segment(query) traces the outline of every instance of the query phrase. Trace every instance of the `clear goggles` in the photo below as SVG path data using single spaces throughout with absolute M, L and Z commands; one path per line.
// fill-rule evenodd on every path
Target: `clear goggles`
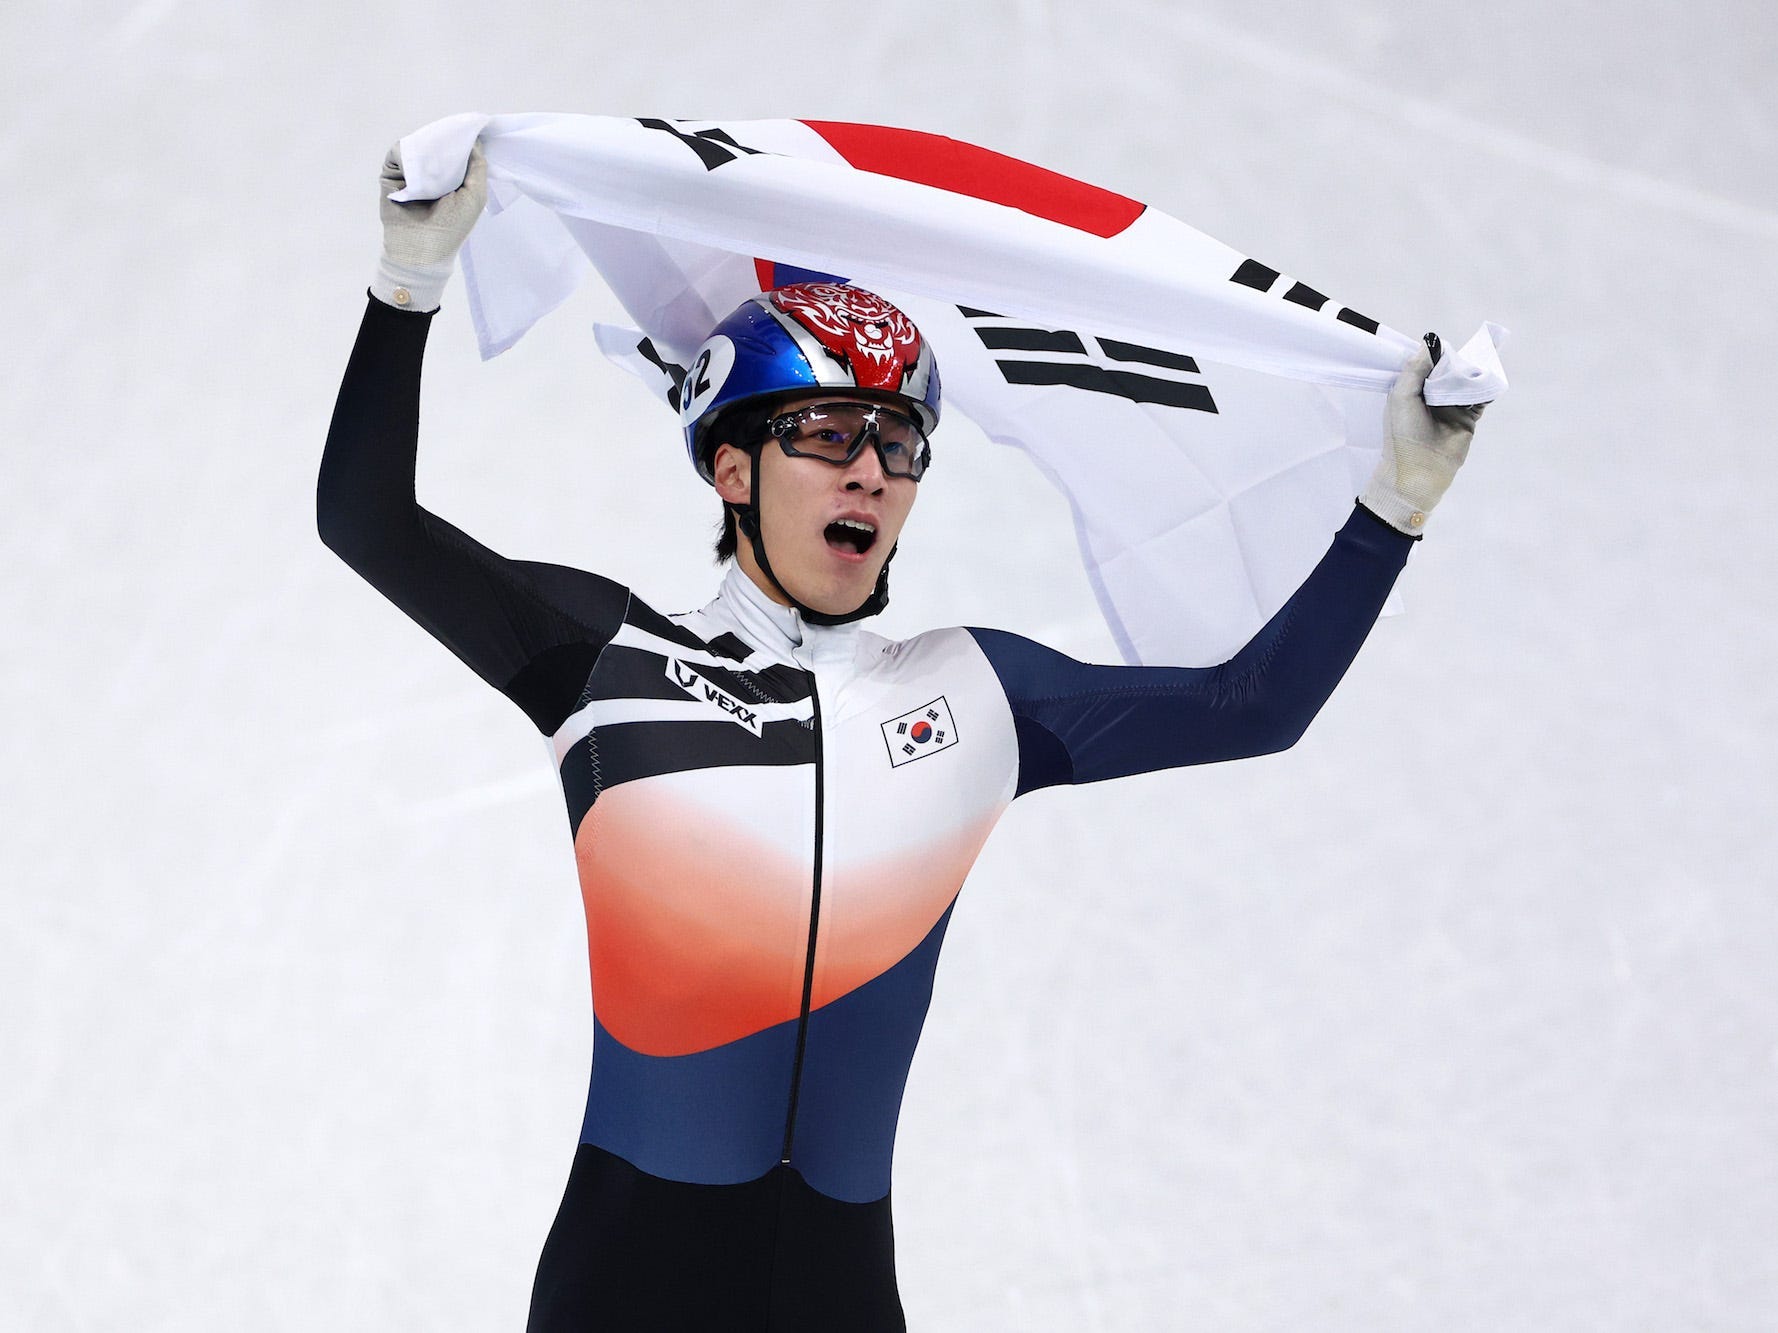
M 769 419 L 767 429 L 786 455 L 819 459 L 839 467 L 852 463 L 869 441 L 875 446 L 884 474 L 919 481 L 930 463 L 930 448 L 926 434 L 912 416 L 878 403 L 835 402 L 813 404 Z

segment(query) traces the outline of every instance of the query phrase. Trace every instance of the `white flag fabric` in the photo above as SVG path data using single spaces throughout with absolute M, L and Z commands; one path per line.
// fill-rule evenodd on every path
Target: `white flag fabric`
M 550 114 L 464 115 L 437 122 L 402 140 L 406 199 L 436 198 L 461 184 L 471 145 L 479 138 L 488 161 L 489 206 L 462 254 L 472 316 L 484 357 L 506 350 L 595 270 L 635 324 L 596 330 L 602 351 L 653 384 L 666 404 L 699 342 L 741 300 L 766 288 L 814 278 L 856 283 L 901 305 L 933 344 L 948 412 L 961 410 L 995 440 L 1025 451 L 1070 501 L 1083 562 L 1113 637 L 1129 662 L 1201 665 L 1228 658 L 1271 616 L 1312 568 L 1367 479 L 1381 444 L 1383 397 L 1415 341 L 1138 201 L 957 140 L 882 126 L 798 120 L 715 122 Z M 1425 395 L 1435 405 L 1491 401 L 1507 387 L 1497 352 L 1505 331 L 1490 323 L 1436 368 Z

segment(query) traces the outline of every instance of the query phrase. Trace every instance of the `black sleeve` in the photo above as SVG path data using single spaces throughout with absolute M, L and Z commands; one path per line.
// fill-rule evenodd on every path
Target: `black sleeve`
M 1381 610 L 1414 542 L 1359 505 L 1302 586 L 1240 652 L 1222 665 L 1200 668 L 1088 665 L 1016 635 L 990 630 L 970 630 L 996 672 L 1014 715 L 1020 766 L 1017 794 L 1057 784 L 1077 784 L 1160 769 L 1273 753 L 1295 744 L 1345 673 Z
M 416 502 L 414 484 L 419 423 L 421 363 L 432 315 L 402 312 L 371 297 L 342 382 L 323 456 L 317 494 L 319 536 L 330 549 L 487 681 L 520 706 L 542 733 L 550 734 L 573 709 L 594 660 L 622 623 L 630 595 L 621 585 L 584 571 L 505 558 L 424 509 Z

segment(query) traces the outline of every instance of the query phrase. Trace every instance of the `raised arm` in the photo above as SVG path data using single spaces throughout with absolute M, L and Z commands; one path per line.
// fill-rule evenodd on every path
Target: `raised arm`
M 594 659 L 621 622 L 629 594 L 621 586 L 598 576 L 557 566 L 510 560 L 484 546 L 416 503 L 414 483 L 418 438 L 422 359 L 428 330 L 457 249 L 480 210 L 479 154 L 463 187 L 445 199 L 418 205 L 393 205 L 386 196 L 401 185 L 399 157 L 392 152 L 381 181 L 385 219 L 385 252 L 340 390 L 323 457 L 317 493 L 317 521 L 321 538 L 330 549 L 480 675 L 519 705 L 542 732 L 552 732 L 572 709 Z M 421 235 L 403 234 L 411 222 Z
M 1267 754 L 1294 745 L 1343 676 L 1376 619 L 1413 542 L 1361 508 L 1356 509 L 1312 574 L 1260 632 L 1227 663 L 1201 668 L 1090 665 L 1001 630 L 971 630 L 997 674 L 1014 713 L 1020 752 L 1019 794 L 1047 786 L 1089 782 L 1160 769 Z
M 1273 753 L 1295 744 L 1340 681 L 1366 638 L 1430 512 L 1465 457 L 1480 409 L 1427 409 L 1420 394 L 1433 360 L 1423 351 L 1403 372 L 1389 397 L 1385 453 L 1366 492 L 1313 572 L 1255 637 L 1228 662 L 1208 668 L 1129 667 L 1088 665 L 1014 635 L 990 630 L 971 630 L 997 674 L 1013 710 L 1020 749 L 1018 794 L 1052 785 L 1088 782 L 1160 769 Z

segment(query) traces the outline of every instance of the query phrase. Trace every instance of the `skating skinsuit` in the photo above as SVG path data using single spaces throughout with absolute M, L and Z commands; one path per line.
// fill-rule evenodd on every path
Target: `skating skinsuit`
M 895 1280 L 889 1194 L 898 1109 L 953 902 L 984 840 L 1011 799 L 1040 788 L 1272 752 L 1292 745 L 1339 680 L 1370 628 L 1413 543 L 1360 508 L 1292 599 L 1230 663 L 1205 669 L 1088 666 L 1009 633 L 955 627 L 892 643 L 858 626 L 808 626 L 731 567 L 713 602 L 689 615 L 661 615 L 624 586 L 589 572 L 503 558 L 418 506 L 413 495 L 422 355 L 430 319 L 371 301 L 344 379 L 320 475 L 319 520 L 323 540 L 359 573 L 521 708 L 552 745 L 564 790 L 587 919 L 595 1036 L 587 1110 L 565 1197 L 542 1254 L 529 1318 L 532 1331 L 864 1333 L 905 1328 Z

